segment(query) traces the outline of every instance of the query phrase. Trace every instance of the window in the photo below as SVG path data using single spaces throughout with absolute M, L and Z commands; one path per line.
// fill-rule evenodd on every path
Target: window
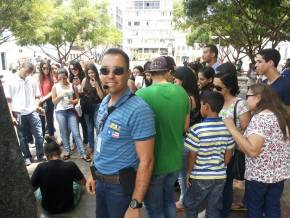
M 144 1 L 144 9 L 160 9 L 160 1 Z
M 127 39 L 127 43 L 130 44 L 132 44 L 132 39 Z
M 1 52 L 1 58 L 2 70 L 6 70 L 6 53 L 5 52 Z
M 140 22 L 139 21 L 135 21 L 134 24 L 134 26 L 140 26 Z
M 135 1 L 134 4 L 135 9 L 143 9 L 143 1 Z
M 131 22 L 129 20 L 128 25 L 129 26 L 131 26 Z

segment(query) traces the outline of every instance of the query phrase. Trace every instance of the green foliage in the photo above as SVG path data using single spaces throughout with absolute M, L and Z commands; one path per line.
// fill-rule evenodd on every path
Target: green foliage
M 48 44 L 54 46 L 57 51 L 58 57 L 48 56 L 56 61 L 61 62 L 64 60 L 66 61 L 70 52 L 73 47 L 84 48 L 90 48 L 97 45 L 106 44 L 117 44 L 121 41 L 121 36 L 118 30 L 111 25 L 107 10 L 107 3 L 101 2 L 91 5 L 89 0 L 72 0 L 69 5 L 63 4 L 59 1 L 39 0 L 33 6 L 33 14 L 25 26 L 20 24 L 14 32 L 20 45 L 35 45 L 42 46 Z
M 263 0 L 184 0 L 183 3 L 184 8 L 183 13 L 186 18 L 182 19 L 186 24 L 180 24 L 179 27 L 184 29 L 190 27 L 192 31 L 188 37 L 188 43 L 191 44 L 195 42 L 203 42 L 211 39 L 211 36 L 218 36 L 220 44 L 224 46 L 232 45 L 237 51 L 246 54 L 253 60 L 256 52 L 264 47 L 267 43 L 271 43 L 273 48 L 277 46 L 279 42 L 289 40 L 290 26 L 290 0 L 276 0 L 278 1 Z M 178 16 L 182 16 L 180 12 Z

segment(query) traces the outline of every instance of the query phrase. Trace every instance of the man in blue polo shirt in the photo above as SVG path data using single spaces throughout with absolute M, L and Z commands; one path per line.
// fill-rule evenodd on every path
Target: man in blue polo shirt
M 153 159 L 155 127 L 153 111 L 150 108 L 142 99 L 136 96 L 129 91 L 127 84 L 129 77 L 129 59 L 126 53 L 119 49 L 113 48 L 105 52 L 100 70 L 100 77 L 104 88 L 108 90 L 109 94 L 103 100 L 100 106 L 97 117 L 98 139 L 94 159 L 93 158 L 92 176 L 88 178 L 86 186 L 89 193 L 96 194 L 96 216 L 101 218 L 106 217 L 141 217 L 140 209 L 149 184 L 153 167 Z
M 256 56 L 256 63 L 255 67 L 258 74 L 263 75 L 267 78 L 264 82 L 268 84 L 273 88 L 284 103 L 287 107 L 289 112 L 290 112 L 290 81 L 288 80 L 284 77 L 280 75 L 277 69 L 277 67 L 279 63 L 281 57 L 279 52 L 275 49 L 270 48 L 268 49 L 264 49 L 258 52 Z

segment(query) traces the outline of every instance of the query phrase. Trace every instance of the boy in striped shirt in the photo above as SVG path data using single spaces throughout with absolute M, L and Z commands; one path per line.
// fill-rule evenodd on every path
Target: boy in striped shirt
M 183 203 L 185 207 L 187 217 L 196 218 L 198 217 L 198 209 L 202 202 L 207 201 L 206 216 L 207 218 L 216 217 L 220 217 L 220 211 L 222 208 L 222 195 L 226 178 L 226 166 L 229 162 L 232 156 L 232 150 L 235 145 L 234 141 L 221 118 L 217 116 L 224 104 L 224 98 L 219 92 L 208 91 L 210 92 L 204 92 L 201 98 L 201 113 L 204 119 L 202 123 L 197 124 L 191 127 L 185 141 L 185 146 L 188 150 L 187 181 L 188 188 L 184 197 Z

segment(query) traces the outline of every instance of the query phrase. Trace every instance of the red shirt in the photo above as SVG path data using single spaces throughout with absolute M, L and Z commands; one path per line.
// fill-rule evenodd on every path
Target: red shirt
M 50 81 L 48 77 L 44 77 L 43 83 L 41 87 L 40 86 L 41 96 L 45 96 L 50 92 L 52 87 L 50 83 Z

